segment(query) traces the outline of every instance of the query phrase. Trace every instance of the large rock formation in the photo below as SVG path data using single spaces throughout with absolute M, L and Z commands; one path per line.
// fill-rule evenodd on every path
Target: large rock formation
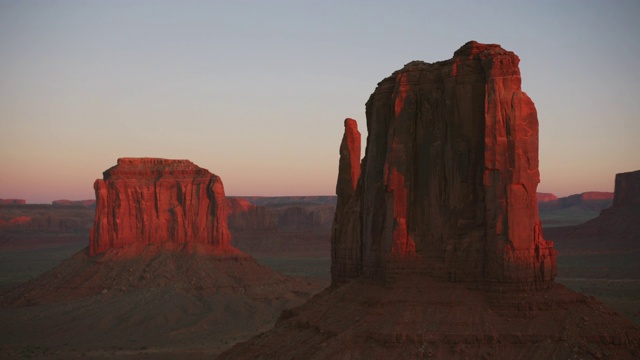
M 357 197 L 358 211 L 338 207 L 334 242 L 337 248 L 353 249 L 356 241 L 362 252 L 346 250 L 352 258 L 337 258 L 333 274 L 334 283 L 343 283 L 357 277 L 360 272 L 377 279 L 395 278 L 403 273 L 427 273 L 443 279 L 481 283 L 509 283 L 543 288 L 552 280 L 556 273 L 555 254 L 552 244 L 542 238 L 535 191 L 539 182 L 538 161 L 538 122 L 534 104 L 520 88 L 521 81 L 518 56 L 495 45 L 486 45 L 470 42 L 455 52 L 453 59 L 431 64 L 415 61 L 381 81 L 366 105 L 368 131 L 367 150 L 355 195 L 342 194 L 342 198 Z M 360 223 L 361 234 L 350 234 L 341 228 Z M 341 166 L 339 179 L 349 178 L 354 167 Z M 358 270 L 344 273 L 340 271 L 353 267 Z
M 96 180 L 94 187 L 96 194 L 96 210 L 95 223 L 91 232 L 90 255 L 100 254 L 112 248 L 133 247 L 141 247 L 152 244 L 159 244 L 172 247 L 201 244 L 216 252 L 235 252 L 230 243 L 230 235 L 227 223 L 228 210 L 222 182 L 219 177 L 187 160 L 172 160 L 153 158 L 120 158 L 117 165 L 105 171 L 102 179 Z
M 220 359 L 277 358 L 324 359 L 424 359 L 494 359 L 637 358 L 640 335 L 639 328 L 594 299 L 572 292 L 553 282 L 556 270 L 555 253 L 551 243 L 542 238 L 536 203 L 536 189 L 538 181 L 538 133 L 535 106 L 521 90 L 517 56 L 497 46 L 471 42 L 464 45 L 451 60 L 430 64 L 414 61 L 381 82 L 367 104 L 368 135 L 366 153 L 355 189 L 354 182 L 356 150 L 348 147 L 356 126 L 348 121 L 341 148 L 337 191 L 339 196 L 332 238 L 332 286 L 305 304 L 282 315 L 275 328 L 223 353 Z

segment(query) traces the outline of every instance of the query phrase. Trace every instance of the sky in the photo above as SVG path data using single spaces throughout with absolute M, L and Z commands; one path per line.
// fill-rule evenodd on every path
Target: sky
M 379 81 L 412 60 L 432 62 L 449 59 L 468 40 L 497 44 L 519 55 L 524 90 L 536 104 L 540 126 L 540 191 L 562 196 L 589 191 L 613 191 L 615 173 L 640 170 L 640 2 L 636 1 L 292 1 L 58 1 L 0 1 L 0 198 L 21 198 L 30 203 L 47 203 L 57 199 L 94 199 L 93 182 L 120 157 L 154 157 L 188 159 L 222 177 L 227 195 L 334 195 L 344 118 L 356 118 L 366 141 L 365 103 Z

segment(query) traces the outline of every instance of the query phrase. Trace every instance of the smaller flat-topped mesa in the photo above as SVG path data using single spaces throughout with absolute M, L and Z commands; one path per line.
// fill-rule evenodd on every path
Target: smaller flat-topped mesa
M 230 244 L 230 235 L 227 223 L 228 210 L 222 182 L 219 177 L 187 160 L 173 160 L 154 158 L 120 158 L 117 165 L 105 171 L 102 179 L 95 180 L 94 186 L 96 197 L 96 212 L 94 225 L 91 231 L 90 256 L 103 253 L 110 249 L 128 247 L 141 247 L 153 244 L 166 245 L 201 244 L 211 251 L 220 252 L 236 252 Z

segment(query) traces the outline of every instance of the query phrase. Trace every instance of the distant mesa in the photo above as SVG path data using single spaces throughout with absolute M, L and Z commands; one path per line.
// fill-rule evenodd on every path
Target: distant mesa
M 567 236 L 578 239 L 583 238 L 596 238 L 601 241 L 614 242 L 620 244 L 625 243 L 630 246 L 636 246 L 640 241 L 640 170 L 637 171 L 617 174 L 615 177 L 615 187 L 613 197 L 613 205 L 601 211 L 600 216 L 585 223 L 572 228 Z
M 273 222 L 271 211 L 267 208 L 263 206 L 258 206 L 253 204 L 246 199 L 239 197 L 228 197 L 227 202 L 229 209 L 229 216 L 228 220 L 229 228 L 233 230 L 241 230 L 245 231 L 250 230 L 271 230 L 276 228 L 276 224 Z
M 253 230 L 275 230 L 288 231 L 311 230 L 330 230 L 335 209 L 335 196 L 292 196 L 288 197 L 227 197 L 230 211 L 229 218 L 229 229 L 242 231 Z
M 170 248 L 191 247 L 217 253 L 236 253 L 230 242 L 231 238 L 227 224 L 228 206 L 221 178 L 187 160 L 171 160 L 155 158 L 120 158 L 117 165 L 103 172 L 103 179 L 96 180 L 94 187 L 96 194 L 96 217 L 91 233 L 89 253 L 93 256 L 112 249 L 127 248 L 134 253 L 149 245 L 158 245 Z
M 601 358 L 634 359 L 639 355 L 640 328 L 593 299 L 571 291 L 555 283 L 556 253 L 551 242 L 543 240 L 536 195 L 538 181 L 538 120 L 533 102 L 522 91 L 518 56 L 495 45 L 486 45 L 471 41 L 456 51 L 452 59 L 431 64 L 414 60 L 379 83 L 366 105 L 368 135 L 365 156 L 358 165 L 357 127 L 348 119 L 341 145 L 337 186 L 338 200 L 332 235 L 332 286 L 303 305 L 284 313 L 274 328 L 228 350 L 219 359 L 272 358 L 329 359 L 340 358 L 411 359 L 434 358 L 504 359 Z
M 0 205 L 24 205 L 26 204 L 26 200 L 22 199 L 0 199 Z
M 545 203 L 557 201 L 558 199 L 556 195 L 551 193 L 542 193 L 538 192 L 536 195 L 538 203 Z
M 557 198 L 554 194 L 544 193 L 537 193 L 538 204 L 540 211 L 548 211 L 572 208 L 579 208 L 585 210 L 590 210 L 599 211 L 609 207 L 613 204 L 614 197 L 614 193 L 610 192 L 599 192 L 593 191 L 591 192 L 586 192 L 565 197 Z
M 278 257 L 287 256 L 304 257 L 308 256 L 325 258 L 330 251 L 330 243 L 328 239 L 330 235 L 333 217 L 335 213 L 336 196 L 302 196 L 262 197 L 250 196 L 248 197 L 227 197 L 230 205 L 229 228 L 233 236 L 232 244 L 240 250 L 258 256 L 274 256 Z
M 61 206 L 59 207 L 65 206 L 69 207 L 70 206 L 76 206 L 90 208 L 94 208 L 96 203 L 96 199 L 78 200 L 71 200 L 63 199 L 61 200 L 56 200 L 52 201 L 52 205 L 55 206 Z

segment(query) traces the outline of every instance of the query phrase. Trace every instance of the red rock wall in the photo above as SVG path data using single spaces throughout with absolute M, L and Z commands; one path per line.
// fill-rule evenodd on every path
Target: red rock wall
M 470 42 L 455 52 L 453 59 L 432 64 L 412 62 L 379 83 L 366 105 L 368 136 L 357 193 L 358 211 L 353 212 L 338 206 L 335 224 L 361 222 L 359 242 L 362 253 L 362 272 L 371 278 L 388 279 L 407 273 L 426 273 L 449 280 L 491 283 L 515 283 L 538 287 L 550 283 L 556 274 L 555 252 L 551 244 L 542 238 L 536 198 L 538 179 L 538 122 L 534 104 L 521 90 L 517 56 L 495 45 L 486 45 Z M 352 276 L 334 268 L 334 278 L 347 280 Z M 336 247 L 353 247 L 341 244 L 349 237 L 339 237 Z M 338 177 L 339 203 L 341 185 L 347 182 Z M 340 174 L 347 173 L 343 169 L 341 156 Z
M 96 194 L 96 213 L 94 225 L 91 232 L 90 255 L 99 254 L 113 248 L 140 247 L 152 244 L 179 245 L 188 243 L 210 245 L 213 250 L 222 252 L 232 250 L 227 222 L 228 210 L 222 182 L 220 178 L 186 160 L 171 160 L 151 158 L 120 158 L 117 165 L 104 172 L 103 179 L 96 180 L 94 187 Z

